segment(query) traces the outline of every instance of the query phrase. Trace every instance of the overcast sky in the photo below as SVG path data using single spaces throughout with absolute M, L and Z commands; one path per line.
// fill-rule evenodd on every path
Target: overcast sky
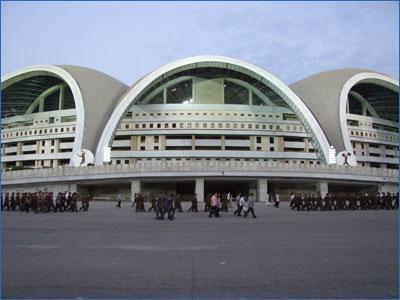
M 146 2 L 1 2 L 1 74 L 4 75 L 19 68 L 39 64 L 71 64 L 94 68 L 118 79 L 129 85 L 156 68 L 180 58 L 197 55 L 224 55 L 248 61 L 265 69 L 289 84 L 318 72 L 345 67 L 356 67 L 367 68 L 384 73 L 398 80 L 399 66 L 399 7 L 397 2 L 368 2 Z

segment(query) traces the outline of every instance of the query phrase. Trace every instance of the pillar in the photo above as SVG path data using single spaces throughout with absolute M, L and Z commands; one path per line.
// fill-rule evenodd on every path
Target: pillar
M 328 192 L 328 182 L 326 181 L 321 181 L 317 183 L 317 192 L 320 192 L 322 197 L 325 197 Z
M 250 136 L 250 151 L 254 151 L 258 150 L 256 148 L 256 136 Z
M 195 181 L 195 192 L 197 196 L 197 201 L 200 202 L 204 202 L 204 179 L 202 178 L 197 178 Z
M 361 103 L 362 107 L 362 114 L 363 116 L 367 116 L 367 109 L 366 104 L 363 100 Z
M 163 103 L 166 104 L 167 102 L 167 90 L 165 87 L 163 90 Z
M 59 110 L 62 110 L 64 107 L 64 97 L 65 91 L 65 87 L 64 85 L 60 87 L 59 98 Z
M 43 112 L 44 110 L 44 103 L 45 99 L 44 97 L 40 97 L 39 104 L 39 112 Z
M 303 140 L 304 144 L 304 152 L 308 153 L 309 151 L 309 142 L 308 138 L 304 138 Z
M 196 150 L 195 149 L 196 142 L 195 135 L 192 135 L 191 142 L 191 143 L 192 150 Z
M 131 181 L 131 202 L 135 201 L 134 200 L 135 193 L 140 193 L 141 189 L 141 185 L 139 180 L 135 180 Z
M 259 178 L 257 182 L 257 201 L 266 202 L 267 200 L 268 186 L 268 182 L 266 178 Z

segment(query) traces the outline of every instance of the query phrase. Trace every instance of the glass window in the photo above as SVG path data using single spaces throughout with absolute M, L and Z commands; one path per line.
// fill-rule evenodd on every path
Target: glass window
M 43 111 L 54 111 L 59 109 L 59 90 L 56 91 L 45 98 L 44 103 Z
M 266 105 L 266 103 L 258 96 L 253 92 L 252 93 L 252 105 Z
M 167 103 L 180 103 L 187 104 L 192 103 L 192 80 L 186 80 L 173 85 L 167 88 Z
M 238 104 L 249 105 L 249 94 L 248 89 L 245 88 L 235 83 L 225 80 L 224 83 L 224 103 L 227 104 Z
M 163 98 L 163 94 L 164 94 L 162 90 L 160 93 L 159 93 L 151 99 L 148 103 L 151 104 L 162 104 L 164 103 Z

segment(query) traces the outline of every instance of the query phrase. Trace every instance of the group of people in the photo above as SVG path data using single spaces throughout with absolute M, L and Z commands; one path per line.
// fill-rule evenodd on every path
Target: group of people
M 267 194 L 267 203 L 272 203 L 274 207 L 279 208 L 280 201 L 280 197 L 279 192 L 272 192 Z
M 375 209 L 373 210 L 383 209 L 387 210 L 394 209 L 398 209 L 399 205 L 399 193 L 382 193 L 382 192 L 358 194 L 352 193 L 345 193 L 341 192 L 339 193 L 328 193 L 323 197 L 320 192 L 317 195 L 313 194 L 308 194 L 292 193 L 289 198 L 290 202 L 290 207 L 294 210 L 303 210 L 310 211 L 323 210 L 327 211 L 338 210 L 368 210 Z
M 167 214 L 168 218 L 168 219 L 172 221 L 175 217 L 175 210 L 177 207 L 179 211 L 182 212 L 181 202 L 179 193 L 174 196 L 174 194 L 170 194 L 169 196 L 167 192 L 159 192 L 155 198 L 155 202 L 152 201 L 152 206 L 149 210 L 153 208 L 155 210 L 156 214 L 156 219 L 159 220 L 164 220 L 165 214 Z
M 175 211 L 183 212 L 181 200 L 181 195 L 177 193 L 174 194 L 172 193 L 168 195 L 166 192 L 157 192 L 159 193 L 154 193 L 150 201 L 151 205 L 147 211 L 152 212 L 150 211 L 156 212 L 159 207 L 161 206 L 156 203 L 159 203 L 159 199 L 166 193 L 167 197 L 171 203 L 170 204 L 171 208 Z M 134 200 L 131 207 L 135 207 L 135 212 L 146 212 L 145 205 L 144 206 L 145 200 L 144 193 L 135 193 L 134 196 Z M 117 207 L 121 208 L 121 202 L 119 198 L 118 201 Z M 197 199 L 196 201 L 196 206 L 197 204 Z
M 254 203 L 255 201 L 252 193 L 246 198 L 244 194 L 238 193 L 234 198 L 231 193 L 210 193 L 205 197 L 204 204 L 204 212 L 208 212 L 210 218 L 213 216 L 220 217 L 220 212 L 228 212 L 228 209 L 232 207 L 232 202 L 235 201 L 237 208 L 233 215 L 239 216 L 243 215 L 245 218 L 250 212 L 254 219 L 256 217 L 254 211 Z M 147 209 L 148 213 L 152 211 L 156 213 L 156 219 L 163 220 L 166 214 L 168 215 L 168 219 L 173 220 L 175 217 L 175 211 L 183 212 L 181 196 L 179 193 L 158 192 L 153 194 L 150 201 L 151 206 Z M 145 203 L 146 201 L 143 193 L 135 193 L 132 205 L 135 209 L 135 212 L 146 212 Z M 194 194 L 191 201 L 191 205 L 187 212 L 199 212 L 197 194 Z M 118 199 L 116 207 L 121 208 L 121 199 Z M 247 200 L 247 207 L 244 205 Z
M 79 201 L 81 204 L 79 210 L 88 211 L 90 198 L 88 193 L 67 192 L 67 191 L 58 193 L 38 191 L 39 192 L 19 192 L 5 193 L 1 193 L 1 210 L 27 212 L 32 211 L 36 213 L 61 212 L 69 211 L 74 212 L 78 212 Z

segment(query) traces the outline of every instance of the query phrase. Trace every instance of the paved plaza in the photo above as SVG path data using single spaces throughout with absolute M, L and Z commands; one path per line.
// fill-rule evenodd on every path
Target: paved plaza
M 2 277 L 2 298 L 131 298 L 135 297 L 226 298 L 328 297 L 351 298 L 398 298 L 398 211 L 364 211 L 300 212 L 290 210 L 286 202 L 278 209 L 260 203 L 256 204 L 257 219 L 233 216 L 233 208 L 218 219 L 209 219 L 206 213 L 176 213 L 176 220 L 157 221 L 153 213 L 135 213 L 128 203 L 122 203 L 122 209 L 116 209 L 115 203 L 93 202 L 88 212 L 36 214 L 32 213 L 2 212 L 2 240 L 3 244 Z M 187 211 L 189 203 L 184 203 Z

